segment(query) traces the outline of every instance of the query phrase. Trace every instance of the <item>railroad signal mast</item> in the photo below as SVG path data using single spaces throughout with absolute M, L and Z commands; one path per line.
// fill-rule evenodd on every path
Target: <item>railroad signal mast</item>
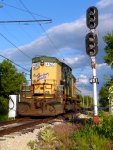
M 90 29 L 96 29 L 96 28 L 98 25 L 98 9 L 94 6 L 90 7 L 87 9 L 86 18 L 87 16 L 86 24 L 87 22 L 87 27 Z
M 90 83 L 93 84 L 93 91 L 94 107 L 94 120 L 93 120 L 95 124 L 98 124 L 99 123 L 98 112 L 98 106 L 97 91 L 97 85 L 99 82 L 98 83 L 98 78 L 96 76 L 96 56 L 98 52 L 98 38 L 96 32 L 96 30 L 95 30 L 98 25 L 98 9 L 96 7 L 92 6 L 88 8 L 86 12 L 86 22 L 87 26 L 90 30 L 88 34 L 87 32 L 85 39 L 86 45 L 86 52 L 89 56 L 91 59 L 91 65 L 93 73 L 93 78 L 90 79 Z

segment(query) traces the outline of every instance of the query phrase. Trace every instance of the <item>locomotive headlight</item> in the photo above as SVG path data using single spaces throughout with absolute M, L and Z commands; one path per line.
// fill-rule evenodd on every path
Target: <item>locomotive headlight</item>
M 41 66 L 44 66 L 44 60 L 41 60 L 40 63 Z

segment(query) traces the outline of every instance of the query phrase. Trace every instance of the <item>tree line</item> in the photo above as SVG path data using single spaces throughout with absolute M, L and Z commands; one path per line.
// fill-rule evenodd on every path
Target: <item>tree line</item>
M 23 73 L 18 72 L 17 68 L 8 60 L 3 60 L 2 64 L 1 62 L 0 65 L 0 115 L 3 115 L 8 113 L 8 105 L 9 95 L 18 95 L 20 93 L 20 89 L 21 83 L 26 81 L 26 79 Z
M 113 68 L 113 31 L 111 32 L 106 34 L 103 38 L 104 41 L 106 45 L 104 49 L 105 53 L 104 59 L 103 57 L 105 63 L 111 67 L 112 70 Z M 113 87 L 113 76 L 109 76 L 109 78 L 106 78 L 105 84 L 104 84 L 99 92 L 99 102 L 101 107 L 108 108 L 109 106 L 109 89 L 112 85 Z M 108 76 L 108 74 L 105 75 Z
M 22 82 L 26 82 L 26 79 L 23 73 L 18 72 L 17 68 L 8 60 L 3 60 L 2 64 L 1 62 L 0 65 L 0 115 L 9 113 L 8 112 L 8 103 L 9 95 L 13 95 L 11 94 L 18 95 L 20 93 L 21 85 Z M 113 67 L 113 32 L 109 33 L 107 33 L 103 38 L 104 41 L 106 45 L 104 49 L 105 53 L 104 59 L 105 63 L 109 65 L 112 69 Z M 101 107 L 103 107 L 107 108 L 109 105 L 109 99 L 108 101 L 109 93 L 109 89 L 112 85 L 113 87 L 113 76 L 111 76 L 110 75 L 109 80 L 107 80 L 99 92 L 99 103 Z M 81 95 L 79 95 L 79 99 L 81 99 L 81 102 L 84 107 L 90 106 L 91 108 L 92 104 L 92 98 L 90 96 L 86 96 L 84 97 Z

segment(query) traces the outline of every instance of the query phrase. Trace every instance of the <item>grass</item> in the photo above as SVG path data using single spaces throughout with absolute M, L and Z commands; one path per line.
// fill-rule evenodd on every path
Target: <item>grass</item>
M 38 137 L 39 142 L 34 141 L 30 141 L 28 144 L 28 146 L 32 149 L 30 150 L 35 150 L 37 147 L 37 150 L 71 150 L 72 144 L 73 144 L 71 138 L 74 131 L 80 127 L 78 124 L 78 126 L 71 124 L 63 124 L 61 125 L 57 125 L 53 127 L 55 128 L 50 127 L 50 126 L 45 128 L 43 131 L 41 131 Z
M 34 141 L 30 143 L 31 150 L 54 150 L 109 150 L 107 149 L 112 150 L 113 148 L 113 134 L 112 136 L 113 130 L 113 117 L 107 115 L 101 114 L 100 117 L 100 124 L 97 126 L 93 125 L 91 120 L 90 119 L 84 123 L 86 124 L 80 125 L 68 123 L 57 125 L 52 128 L 50 127 L 45 128 L 39 135 L 38 138 L 39 141 L 38 142 Z M 33 147 L 35 144 L 35 148 Z
M 66 150 L 70 150 L 71 149 L 72 141 L 71 139 L 73 132 L 79 128 L 80 128 L 80 125 L 68 124 L 61 124 L 63 125 L 58 125 L 54 127 L 54 131 L 59 140 L 62 144 L 62 149 Z
M 107 150 L 108 144 L 109 144 L 109 140 L 106 138 L 104 137 L 106 136 L 99 135 L 98 132 L 97 132 L 95 127 L 93 127 L 86 125 L 85 127 L 79 130 L 74 132 L 72 137 L 73 143 L 73 149 L 76 148 L 77 145 L 79 148 L 79 150 L 89 150 L 87 149 L 96 150 Z
M 0 115 L 0 121 L 7 121 L 8 119 L 8 115 Z
M 40 140 L 44 142 L 46 144 L 50 144 L 54 142 L 56 139 L 57 141 L 57 137 L 56 137 L 54 132 L 52 128 L 49 126 L 45 128 L 40 134 Z

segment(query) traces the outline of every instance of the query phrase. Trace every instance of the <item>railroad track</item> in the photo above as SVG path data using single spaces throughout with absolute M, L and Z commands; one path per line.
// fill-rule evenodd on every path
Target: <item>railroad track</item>
M 43 123 L 47 123 L 51 124 L 55 122 L 58 122 L 59 120 L 62 121 L 60 120 L 64 121 L 63 120 L 65 121 L 67 118 L 67 116 L 73 114 L 71 113 L 66 113 L 68 114 L 58 116 L 56 117 L 52 117 L 40 119 L 23 118 L 18 119 L 2 123 L 0 123 L 0 137 L 5 136 L 3 135 L 8 135 L 12 133 L 16 133 L 23 134 L 28 132 L 32 132 L 35 128 L 41 128 L 43 125 Z

